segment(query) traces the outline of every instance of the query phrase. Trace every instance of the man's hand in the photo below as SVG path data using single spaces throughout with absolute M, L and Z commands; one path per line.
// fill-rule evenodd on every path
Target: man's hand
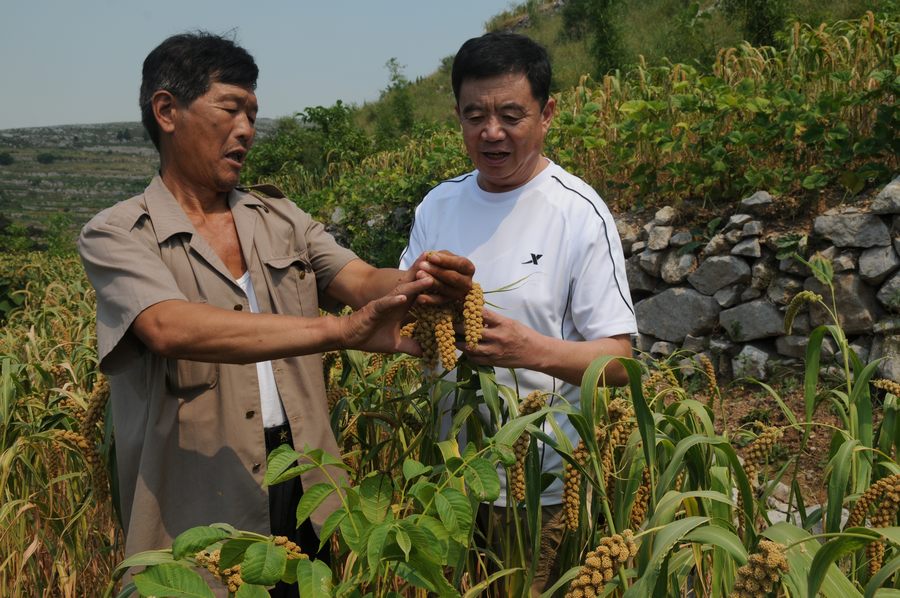
M 425 293 L 418 296 L 417 303 L 423 305 L 438 305 L 456 300 L 463 299 L 472 287 L 472 277 L 475 271 L 475 265 L 468 259 L 445 250 L 425 252 L 417 258 L 409 270 L 415 278 L 430 277 L 433 281 L 431 288 Z
M 389 295 L 371 301 L 350 315 L 339 318 L 340 334 L 339 339 L 340 348 L 354 349 L 372 352 L 389 353 L 403 352 L 413 355 L 421 355 L 421 349 L 413 339 L 400 336 L 400 329 L 409 309 L 413 304 L 419 294 L 432 286 L 434 281 L 430 276 L 425 275 L 411 282 L 399 284 Z
M 487 365 L 510 368 L 538 369 L 538 365 L 534 358 L 537 352 L 537 346 L 543 336 L 527 326 L 515 320 L 500 315 L 488 309 L 483 310 L 483 320 L 484 328 L 482 337 L 475 349 L 468 349 L 464 343 L 457 343 L 457 347 L 465 352 L 472 362 L 481 365 Z

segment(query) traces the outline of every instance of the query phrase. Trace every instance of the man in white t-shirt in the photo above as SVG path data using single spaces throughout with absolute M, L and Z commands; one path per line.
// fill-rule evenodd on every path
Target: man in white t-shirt
M 485 332 L 476 349 L 464 351 L 473 363 L 495 366 L 498 383 L 517 388 L 521 398 L 533 390 L 550 391 L 577 407 L 581 380 L 588 365 L 600 355 L 631 357 L 631 335 L 638 332 L 625 273 L 624 255 L 613 219 L 606 205 L 589 185 L 542 156 L 543 144 L 554 114 L 555 102 L 549 95 L 551 68 L 546 50 L 525 36 L 506 33 L 492 33 L 468 40 L 454 57 L 452 81 L 465 147 L 477 170 L 437 185 L 417 208 L 408 247 L 401 258 L 401 267 L 408 267 L 425 249 L 445 249 L 470 259 L 476 266 L 475 278 L 486 291 L 520 283 L 489 298 L 500 310 L 485 310 Z M 542 492 L 542 544 L 532 591 L 539 592 L 553 580 L 554 555 L 562 535 L 562 482 L 559 478 Z M 562 475 L 563 460 L 551 447 L 539 446 L 543 471 Z M 605 384 L 622 385 L 627 379 L 621 363 L 612 360 L 605 370 Z M 580 439 L 566 417 L 555 418 L 574 446 Z M 500 476 L 504 491 L 496 505 L 506 506 L 505 477 Z M 552 427 L 545 423 L 544 430 L 552 435 Z

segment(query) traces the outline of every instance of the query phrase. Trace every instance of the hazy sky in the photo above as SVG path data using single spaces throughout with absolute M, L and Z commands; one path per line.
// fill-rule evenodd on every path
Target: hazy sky
M 0 0 L 0 129 L 21 127 L 139 120 L 137 102 L 141 64 L 147 53 L 167 36 L 189 29 L 204 29 L 221 34 L 234 29 L 238 42 L 253 54 L 261 70 L 257 89 L 261 117 L 279 117 L 318 105 L 330 106 L 338 99 L 357 104 L 376 99 L 389 80 L 385 62 L 395 56 L 409 79 L 435 72 L 442 58 L 454 54 L 463 41 L 484 32 L 484 24 L 493 16 L 519 3 L 511 0 L 329 0 L 311 1 L 157 0 L 142 2 L 131 0 Z

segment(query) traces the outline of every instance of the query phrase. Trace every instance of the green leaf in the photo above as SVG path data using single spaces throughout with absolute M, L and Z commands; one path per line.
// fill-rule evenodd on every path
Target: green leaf
M 264 586 L 260 585 L 247 583 L 245 582 L 240 586 L 235 594 L 235 598 L 269 598 L 270 596 L 269 592 Z
M 199 526 L 186 530 L 180 534 L 173 540 L 172 551 L 174 558 L 180 559 L 186 556 L 192 556 L 201 550 L 229 536 L 224 530 L 207 526 Z
M 404 478 L 409 481 L 421 475 L 429 474 L 432 470 L 432 466 L 427 466 L 416 460 L 408 457 L 403 463 L 402 470 Z
M 346 510 L 342 507 L 330 514 L 323 524 L 319 534 L 320 542 L 320 549 L 326 544 L 347 515 Z
M 295 465 L 299 457 L 299 453 L 288 445 L 284 444 L 275 448 L 267 457 L 267 467 L 263 482 L 267 485 L 273 485 L 288 470 Z
M 864 598 L 874 598 L 876 593 L 891 577 L 896 571 L 900 570 L 900 554 L 885 564 L 869 581 L 866 586 L 864 592 Z
M 335 490 L 331 484 L 327 483 L 314 484 L 310 489 L 305 489 L 298 504 L 296 515 L 297 524 L 299 525 L 309 517 Z
M 829 180 L 827 176 L 821 173 L 812 173 L 804 178 L 801 184 L 805 189 L 814 190 L 827 186 Z
M 296 573 L 297 571 L 297 584 L 299 591 L 299 595 L 305 598 L 330 598 L 332 595 L 332 573 L 329 567 L 325 563 L 318 561 L 311 561 L 306 559 L 302 559 L 297 562 Z
M 646 598 L 652 594 L 657 580 L 672 549 L 685 535 L 701 525 L 708 523 L 709 519 L 705 517 L 687 517 L 672 522 L 658 530 L 654 535 L 644 541 L 652 541 L 652 552 L 646 567 L 638 581 L 625 592 L 624 598 Z
M 830 540 L 820 547 L 815 554 L 807 574 L 808 586 L 808 595 L 813 596 L 817 595 L 827 572 L 839 559 L 848 554 L 864 548 L 868 543 L 878 538 L 878 535 L 862 528 L 852 528 L 852 536 L 849 530 L 837 537 Z
M 842 507 L 847 490 L 847 484 L 849 479 L 854 449 L 860 444 L 857 439 L 852 440 L 845 440 L 830 461 L 827 467 L 830 471 L 827 489 L 828 499 L 826 512 L 825 531 L 829 533 L 839 532 Z
M 410 552 L 412 544 L 409 536 L 403 529 L 397 530 L 395 538 L 398 545 L 404 553 L 407 561 L 409 560 Z
M 763 531 L 761 535 L 786 546 L 791 546 L 786 553 L 790 568 L 782 581 L 790 591 L 790 595 L 799 598 L 809 598 L 807 574 L 811 568 L 812 560 L 818 549 L 819 545 L 808 532 L 792 524 L 786 523 L 778 523 Z M 861 594 L 840 570 L 832 564 L 828 569 L 820 590 L 828 598 L 861 598 Z
M 379 570 L 381 557 L 387 542 L 388 536 L 394 524 L 391 520 L 376 525 L 370 530 L 368 539 L 366 555 L 368 561 L 369 577 L 370 583 Z
M 145 571 L 134 576 L 135 585 L 142 596 L 153 596 L 175 598 L 215 598 L 212 591 L 198 573 L 179 564 L 173 563 L 165 563 L 149 567 Z
M 247 548 L 241 566 L 241 575 L 245 582 L 263 585 L 272 585 L 279 581 L 284 573 L 287 561 L 287 552 L 283 547 L 274 545 L 270 541 L 258 542 Z
M 246 551 L 249 546 L 257 542 L 256 540 L 244 538 L 237 538 L 228 541 L 223 544 L 220 551 L 220 556 L 219 563 L 220 569 L 228 568 L 240 563 L 243 559 Z
M 525 430 L 528 425 L 545 416 L 552 411 L 561 411 L 558 409 L 554 409 L 546 407 L 527 415 L 511 419 L 499 429 L 492 439 L 493 445 L 498 446 L 503 445 L 508 446 L 512 446 Z
M 500 483 L 498 474 L 496 468 L 484 458 L 475 458 L 467 464 L 464 475 L 467 484 L 475 496 L 482 502 L 491 502 L 497 499 L 500 494 Z
M 440 491 L 440 495 L 443 501 L 450 505 L 456 525 L 455 529 L 450 532 L 454 539 L 463 544 L 467 543 L 474 521 L 474 517 L 473 508 L 469 498 L 461 492 L 452 488 L 445 488 Z M 439 510 L 438 515 L 444 520 Z
M 379 473 L 365 478 L 360 485 L 359 491 L 361 511 L 370 522 L 377 523 L 383 521 L 390 507 L 393 494 L 393 482 L 389 476 Z
M 749 556 L 746 549 L 736 534 L 724 528 L 713 525 L 709 525 L 697 528 L 685 536 L 686 540 L 702 544 L 715 546 L 724 550 L 730 554 L 740 566 L 746 564 Z
M 154 565 L 174 562 L 174 558 L 170 550 L 166 549 L 147 551 L 134 554 L 117 565 L 115 572 L 123 571 L 133 567 L 148 567 Z
M 449 532 L 453 534 L 459 530 L 459 523 L 452 505 L 446 497 L 441 493 L 435 495 L 435 507 L 439 517 Z

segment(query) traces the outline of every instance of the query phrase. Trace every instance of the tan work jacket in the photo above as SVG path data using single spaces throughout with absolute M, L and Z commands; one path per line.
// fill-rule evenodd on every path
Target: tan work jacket
M 215 364 L 164 358 L 150 352 L 129 328 L 140 311 L 160 301 L 175 299 L 204 303 L 229 310 L 249 310 L 248 300 L 217 255 L 194 228 L 178 203 L 157 175 L 143 193 L 101 212 L 83 228 L 78 247 L 97 296 L 97 332 L 100 367 L 110 380 L 122 514 L 126 532 L 126 553 L 171 546 L 172 537 L 193 526 L 225 521 L 240 529 L 269 534 L 268 496 L 263 484 L 266 458 L 256 365 Z M 236 190 L 228 196 L 242 250 L 262 312 L 309 317 L 319 316 L 319 296 L 338 271 L 357 256 L 337 244 L 321 225 L 285 198 L 264 198 Z M 321 448 L 340 456 L 330 425 L 325 397 L 321 354 L 273 360 L 274 374 L 296 447 Z M 337 505 L 336 499 L 322 506 L 311 518 L 317 529 Z M 316 469 L 301 478 L 305 489 L 325 479 Z

